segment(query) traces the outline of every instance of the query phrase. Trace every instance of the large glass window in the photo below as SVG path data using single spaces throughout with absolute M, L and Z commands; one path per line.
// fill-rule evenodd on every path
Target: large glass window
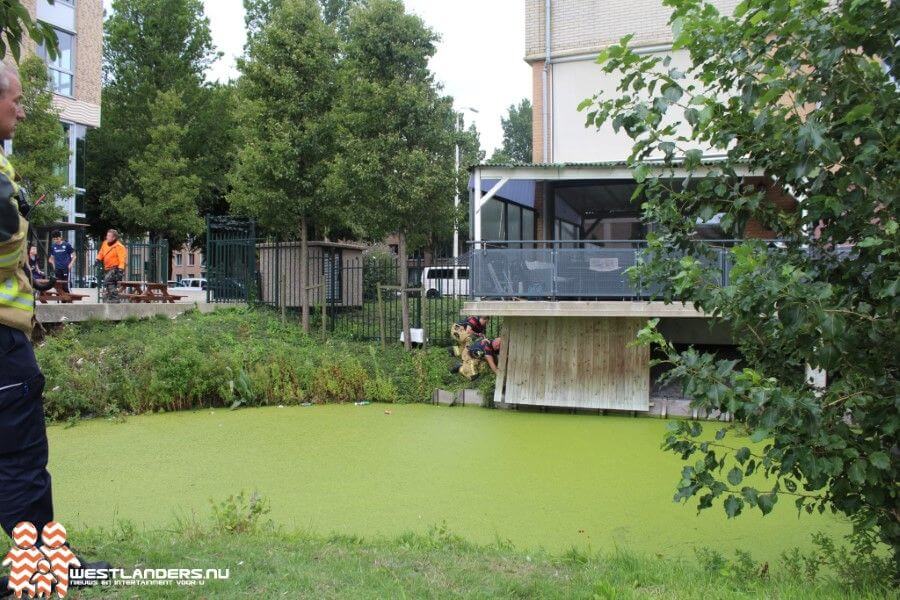
M 48 73 L 51 83 L 51 90 L 58 94 L 70 96 L 74 95 L 75 43 L 75 36 L 71 33 L 55 28 L 58 42 L 58 56 L 54 60 L 49 59 L 45 48 L 41 45 L 38 50 L 38 54 L 44 59 L 48 67 Z
M 535 238 L 535 234 L 534 230 L 535 224 L 535 215 L 534 211 L 527 209 L 523 209 L 522 230 L 522 239 L 531 240 Z M 526 247 L 532 247 L 532 244 L 525 244 Z
M 503 225 L 504 203 L 495 199 L 490 199 L 483 207 L 481 211 L 482 225 L 482 240 L 489 241 L 500 240 L 505 239 Z
M 520 206 L 512 204 L 507 204 L 507 213 L 508 233 L 507 240 L 522 240 L 522 235 L 521 227 L 522 221 L 522 210 Z M 510 244 L 510 248 L 517 248 L 521 246 L 518 244 Z
M 75 172 L 75 188 L 84 189 L 86 185 L 85 181 L 86 143 L 85 145 L 87 127 L 83 125 L 75 125 L 75 146 L 74 150 Z
M 62 123 L 63 139 L 62 137 L 63 144 L 68 150 L 70 147 L 70 123 Z M 71 183 L 70 178 L 69 165 L 67 162 L 65 165 L 60 167 L 57 174 L 63 177 L 67 186 Z

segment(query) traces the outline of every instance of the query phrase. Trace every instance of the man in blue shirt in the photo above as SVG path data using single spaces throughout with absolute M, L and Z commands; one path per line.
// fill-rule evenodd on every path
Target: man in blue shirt
M 68 292 L 68 282 L 70 269 L 75 265 L 76 260 L 74 248 L 66 241 L 62 238 L 62 233 L 57 231 L 53 233 L 53 238 L 51 247 L 49 260 L 54 269 L 56 280 L 64 285 L 64 287 Z

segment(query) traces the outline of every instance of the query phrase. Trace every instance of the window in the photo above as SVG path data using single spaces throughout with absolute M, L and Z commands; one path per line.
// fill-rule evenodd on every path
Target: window
M 493 241 L 505 239 L 503 224 L 504 203 L 496 199 L 489 199 L 482 209 L 482 240 L 489 241 Z
M 562 241 L 570 241 L 579 239 L 579 232 L 578 228 L 575 224 L 557 219 L 555 223 L 555 239 Z
M 191 251 L 188 255 L 188 262 L 189 266 L 195 266 L 195 254 Z
M 38 48 L 38 55 L 44 59 L 48 67 L 51 90 L 55 93 L 72 97 L 74 93 L 74 66 L 75 36 L 71 33 L 59 29 L 55 29 L 57 37 L 59 53 L 56 59 L 50 60 L 43 45 Z
M 522 239 L 527 240 L 531 240 L 535 239 L 534 226 L 535 228 L 535 215 L 534 211 L 527 209 L 523 209 L 522 230 Z M 532 247 L 532 244 L 524 244 L 525 247 Z
M 85 171 L 86 149 L 85 141 L 88 128 L 83 125 L 75 125 L 75 145 L 74 152 L 75 174 L 75 188 L 85 189 Z
M 85 210 L 85 193 L 81 191 L 77 191 L 75 195 L 75 212 L 84 214 Z
M 68 149 L 70 149 L 70 131 L 71 125 L 68 123 L 61 123 L 63 135 L 62 140 L 64 146 Z M 56 174 L 63 177 L 66 185 L 70 185 L 70 174 L 69 163 L 66 163 L 63 167 L 62 165 Z
M 181 252 L 175 254 L 175 264 L 178 268 L 179 267 L 183 265 L 183 256 Z

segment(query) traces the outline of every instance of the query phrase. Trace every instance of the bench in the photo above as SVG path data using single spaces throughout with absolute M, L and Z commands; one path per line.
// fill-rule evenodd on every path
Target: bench
M 154 302 L 173 303 L 183 298 L 183 296 L 169 294 L 166 284 L 162 283 L 130 282 L 119 282 L 118 286 L 120 291 L 119 296 L 120 298 L 132 303 L 150 303 Z
M 66 282 L 56 282 L 52 289 L 41 291 L 38 296 L 38 301 L 43 304 L 50 302 L 69 303 L 82 300 L 88 296 L 81 294 L 75 294 L 68 291 Z

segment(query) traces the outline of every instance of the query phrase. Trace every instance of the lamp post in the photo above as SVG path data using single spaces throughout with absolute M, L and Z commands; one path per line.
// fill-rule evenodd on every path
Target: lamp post
M 457 138 L 455 150 L 455 170 L 457 181 L 454 197 L 454 209 L 453 254 L 453 293 L 455 297 L 458 293 L 458 267 L 460 244 L 459 236 L 458 211 L 460 204 L 460 197 L 458 184 L 461 166 L 461 150 L 459 136 L 461 136 L 464 126 L 464 112 L 468 111 L 473 114 L 479 114 L 478 110 L 472 107 L 462 107 L 457 114 Z

